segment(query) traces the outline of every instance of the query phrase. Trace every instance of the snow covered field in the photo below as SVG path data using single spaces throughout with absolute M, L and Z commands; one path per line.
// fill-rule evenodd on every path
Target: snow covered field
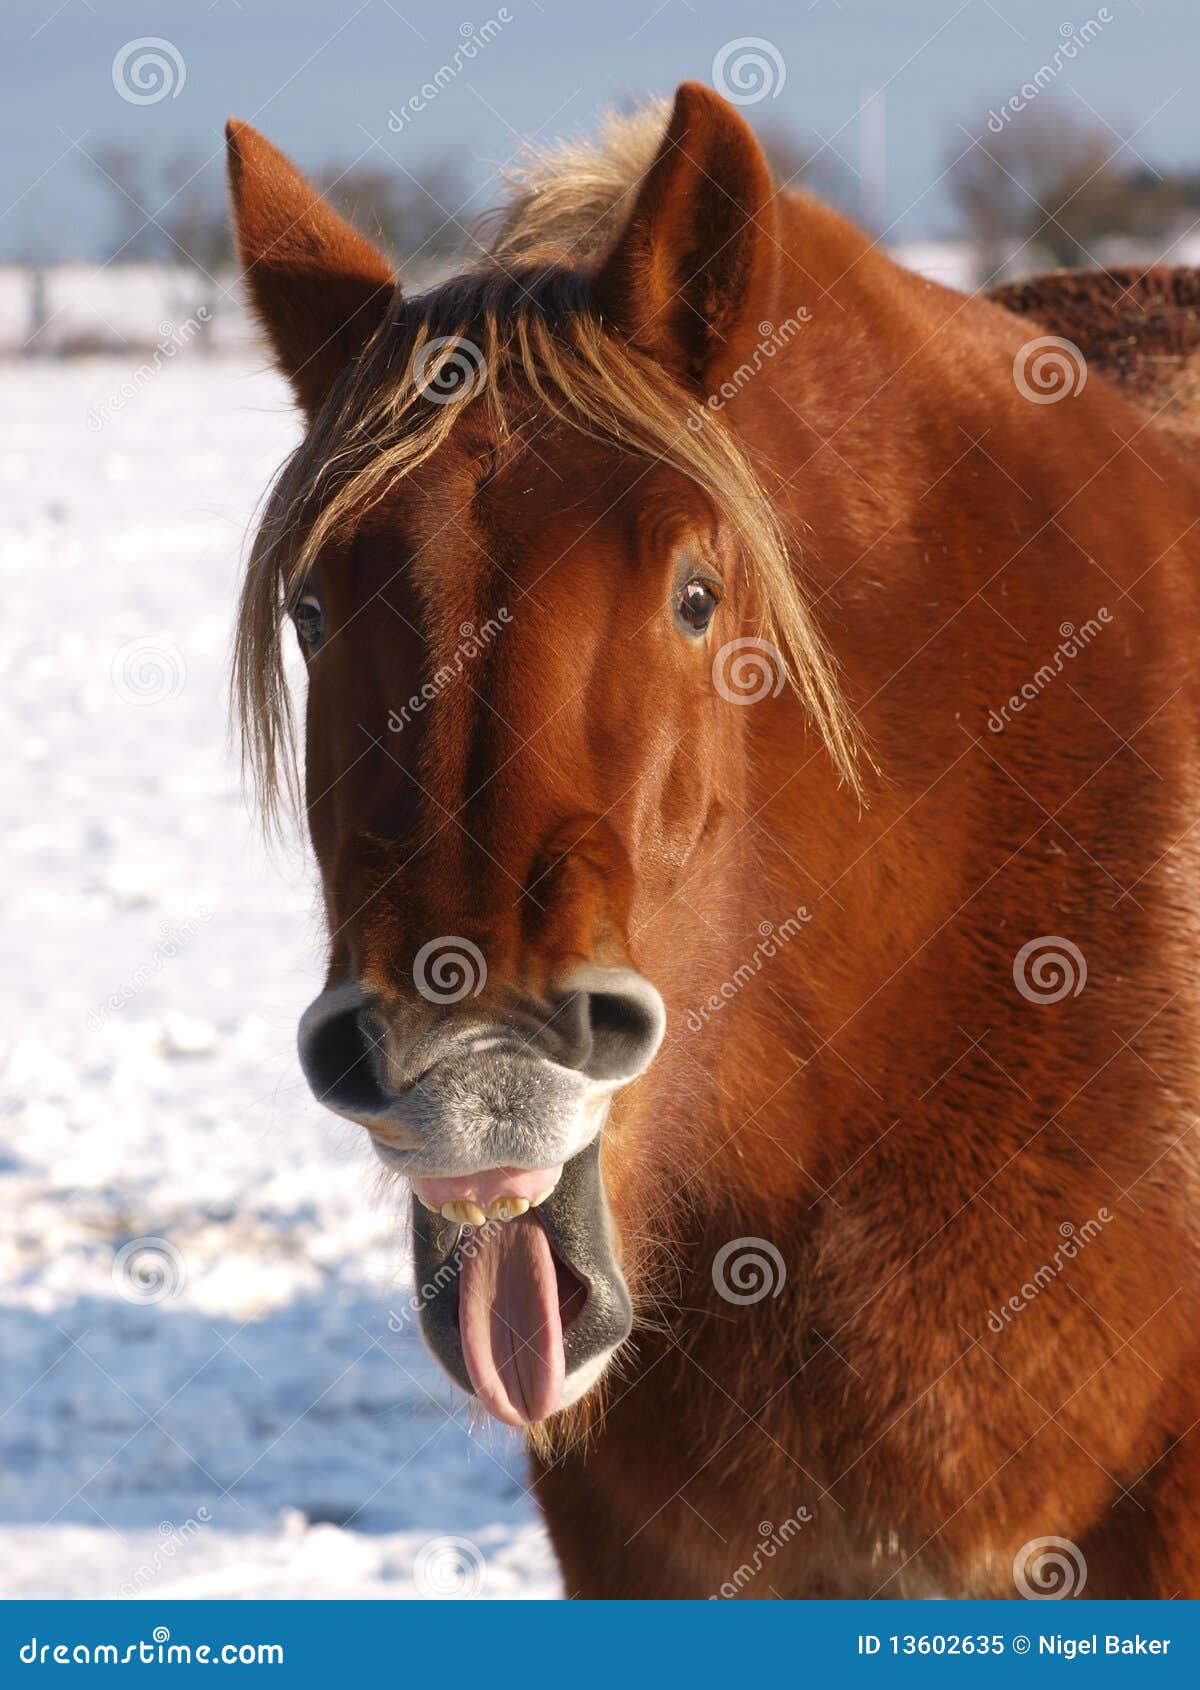
M 316 1108 L 301 1081 L 293 1051 L 296 1017 L 320 983 L 321 941 L 306 861 L 298 850 L 268 858 L 246 812 L 227 738 L 224 684 L 236 575 L 246 522 L 296 429 L 281 384 L 254 366 L 190 356 L 169 363 L 125 397 L 128 360 L 0 365 L 0 664 L 3 992 L 0 1066 L 0 1596 L 554 1596 L 560 1591 L 548 1544 L 525 1492 L 522 1453 L 497 1430 L 471 1429 L 466 1408 L 425 1355 L 407 1312 L 408 1248 L 400 1206 L 379 1182 L 363 1134 Z

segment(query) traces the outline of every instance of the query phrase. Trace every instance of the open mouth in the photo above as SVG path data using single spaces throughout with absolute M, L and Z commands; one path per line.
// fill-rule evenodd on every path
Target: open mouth
M 604 1358 L 628 1336 L 633 1321 L 629 1293 L 615 1256 L 599 1166 L 598 1137 L 565 1164 L 548 1193 L 544 1183 L 558 1171 L 520 1174 L 501 1169 L 454 1180 L 414 1180 L 413 1216 L 417 1281 L 423 1335 L 442 1367 L 496 1418 L 516 1427 L 543 1420 L 575 1400 L 596 1376 Z

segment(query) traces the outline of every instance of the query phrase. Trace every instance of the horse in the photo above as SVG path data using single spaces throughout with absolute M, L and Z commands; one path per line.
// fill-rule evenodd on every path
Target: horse
M 327 985 L 300 1021 L 300 1064 L 317 1098 L 363 1129 L 410 1204 L 420 1325 L 430 1349 L 479 1414 L 519 1428 L 568 1597 L 1200 1597 L 1198 1051 L 1200 494 L 1194 448 L 1199 293 L 1193 272 L 1059 276 L 970 296 L 905 270 L 836 210 L 775 180 L 743 114 L 703 85 L 688 83 L 584 140 L 528 152 L 455 273 L 415 292 L 268 141 L 239 121 L 227 130 L 233 218 L 248 296 L 307 426 L 268 498 L 248 556 L 232 679 L 249 763 L 269 816 L 302 797 L 329 929 Z M 294 633 L 306 671 L 302 776 L 283 664 Z

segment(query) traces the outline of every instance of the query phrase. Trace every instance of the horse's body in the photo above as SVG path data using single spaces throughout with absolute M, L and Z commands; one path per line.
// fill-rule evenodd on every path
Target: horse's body
M 395 506 L 340 543 L 341 586 L 325 578 L 331 625 L 358 629 L 311 659 L 308 801 L 334 932 L 332 979 L 349 966 L 389 1008 L 421 943 L 438 934 L 474 935 L 506 981 L 544 955 L 580 957 L 600 929 L 666 1000 L 666 1038 L 647 1070 L 611 1098 L 600 1165 L 637 1324 L 601 1386 L 536 1429 L 536 1488 L 572 1595 L 599 1596 L 1014 1594 L 1031 1540 L 1069 1539 L 1093 1596 L 1200 1596 L 1200 1464 L 1197 893 L 1200 867 L 1196 659 L 1200 486 L 1178 414 L 1156 422 L 1145 382 L 1132 403 L 1106 375 L 1102 347 L 1080 390 L 1047 404 L 1024 350 L 1044 326 L 902 272 L 832 212 L 790 193 L 765 198 L 749 132 L 710 95 L 681 93 L 667 146 L 638 189 L 622 263 L 589 252 L 582 268 L 611 325 L 702 401 L 743 450 L 796 547 L 813 621 L 834 655 L 862 751 L 849 766 L 838 719 L 786 687 L 740 707 L 682 671 L 644 603 L 624 619 L 619 534 L 704 527 L 676 471 L 545 418 L 513 461 L 472 403 Z M 320 433 L 393 332 L 350 291 L 339 308 L 366 326 L 306 394 L 330 335 L 302 335 L 263 277 L 265 189 L 247 188 L 251 138 L 236 141 L 240 230 L 257 302 Z M 513 628 L 430 700 L 408 743 L 378 746 L 371 730 L 416 687 L 397 673 L 396 634 L 420 673 L 504 602 Z M 696 674 L 758 628 L 752 559 L 742 588 L 731 583 Z M 674 193 L 672 157 L 696 158 L 739 218 Z M 397 616 L 386 639 L 361 612 L 384 583 Z M 458 553 L 393 586 L 398 558 L 417 573 L 452 524 Z M 742 1253 L 767 1260 L 767 1295 L 735 1276 Z M 457 531 L 473 487 L 488 540 Z M 488 458 L 483 484 L 454 471 L 454 451 Z M 672 241 L 684 256 L 663 283 L 661 252 Z M 652 296 L 640 319 L 619 286 Z M 385 284 L 366 266 L 361 300 Z

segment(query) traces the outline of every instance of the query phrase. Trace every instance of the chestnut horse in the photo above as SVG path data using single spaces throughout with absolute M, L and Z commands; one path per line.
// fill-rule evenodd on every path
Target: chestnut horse
M 368 1130 L 385 1164 L 410 1181 L 422 1330 L 448 1375 L 498 1420 L 528 1428 L 535 1487 L 571 1596 L 1200 1596 L 1200 1300 L 1197 663 L 1200 501 L 1192 444 L 1196 287 L 1172 274 L 1049 280 L 990 302 L 906 273 L 829 207 L 776 185 L 742 116 L 705 88 L 685 83 L 673 102 L 529 161 L 460 274 L 415 295 L 267 141 L 239 122 L 228 131 L 234 216 L 250 297 L 309 424 L 268 505 L 243 590 L 235 678 L 251 758 L 269 799 L 290 781 L 282 634 L 292 620 L 307 669 L 305 794 L 330 931 L 328 985 L 301 1021 L 301 1063 L 318 1098 Z

